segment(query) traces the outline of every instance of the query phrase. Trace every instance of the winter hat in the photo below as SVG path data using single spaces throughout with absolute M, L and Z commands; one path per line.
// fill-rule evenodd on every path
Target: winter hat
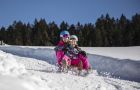
M 78 37 L 76 35 L 72 35 L 71 34 L 70 39 L 74 39 L 74 40 L 78 41 Z
M 61 38 L 69 38 L 70 36 L 70 35 L 68 31 L 65 30 L 61 32 L 60 35 Z

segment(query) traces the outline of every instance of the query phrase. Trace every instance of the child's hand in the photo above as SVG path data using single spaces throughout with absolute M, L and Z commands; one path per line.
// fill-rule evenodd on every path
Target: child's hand
M 78 51 L 82 51 L 80 47 L 79 48 L 77 44 L 75 47 Z
M 78 45 L 75 45 L 75 48 L 79 48 Z
M 65 47 L 61 50 L 65 52 L 68 51 L 68 48 Z

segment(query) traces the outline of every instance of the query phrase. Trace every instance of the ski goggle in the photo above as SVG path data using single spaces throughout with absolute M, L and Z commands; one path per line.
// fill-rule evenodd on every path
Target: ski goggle
M 64 34 L 63 36 L 62 34 L 62 38 L 69 38 L 69 35 L 68 34 Z

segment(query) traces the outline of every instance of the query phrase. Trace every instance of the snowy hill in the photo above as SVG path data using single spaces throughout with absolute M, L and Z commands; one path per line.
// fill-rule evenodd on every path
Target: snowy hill
M 48 47 L 31 47 L 11 46 L 1 46 L 0 49 L 4 51 L 0 51 L 0 81 L 1 79 L 0 86 L 0 90 L 52 90 L 140 90 L 140 83 L 138 83 L 140 80 L 140 64 L 139 60 L 124 59 L 122 60 L 114 58 L 97 55 L 93 55 L 91 52 L 88 56 L 93 67 L 93 68 L 97 70 L 97 72 L 94 69 L 93 73 L 92 73 L 85 77 L 73 75 L 70 73 L 66 74 L 62 73 L 56 73 L 55 68 L 56 70 L 55 63 L 56 63 L 55 54 L 53 50 Z M 120 77 L 120 78 L 116 79 L 111 77 Z M 132 82 L 134 81 L 139 81 L 137 82 Z M 111 73 L 106 73 L 106 72 L 110 72 Z M 125 79 L 126 80 L 121 80 L 121 79 Z M 133 81 L 128 81 L 128 80 L 132 80 Z M 98 71 L 99 75 L 97 74 Z M 7 53 L 4 52 L 9 52 Z M 11 54 L 8 53 L 13 53 Z M 107 77 L 104 76 L 106 75 Z

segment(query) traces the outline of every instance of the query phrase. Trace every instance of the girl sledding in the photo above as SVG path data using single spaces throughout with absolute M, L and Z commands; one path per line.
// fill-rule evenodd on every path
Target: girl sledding
M 78 41 L 78 37 L 75 35 L 71 35 L 71 37 L 68 31 L 62 31 L 60 34 L 60 40 L 58 44 L 55 48 L 56 53 L 57 61 L 59 67 L 58 71 L 62 72 L 66 70 L 67 71 L 72 68 L 75 67 L 77 68 L 78 72 L 78 74 L 80 74 L 82 70 L 86 70 L 86 73 L 89 73 L 89 71 L 91 68 L 90 63 L 89 65 L 89 61 L 87 57 L 86 52 L 81 50 L 81 48 L 79 48 L 77 43 Z

